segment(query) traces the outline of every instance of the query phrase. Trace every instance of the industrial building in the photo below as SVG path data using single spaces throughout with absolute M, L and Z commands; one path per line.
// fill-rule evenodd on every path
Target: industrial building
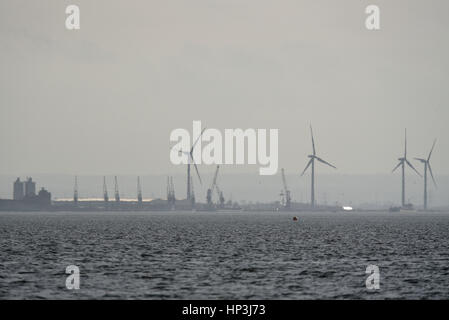
M 20 181 L 20 180 L 19 176 L 14 183 L 13 188 L 13 200 L 23 200 L 24 196 L 24 183 Z
M 51 193 L 44 188 L 42 188 L 36 195 L 36 182 L 33 181 L 31 177 L 27 177 L 26 181 L 21 181 L 19 177 L 13 182 L 13 199 L 4 199 L 0 200 L 0 210 L 10 210 L 14 211 L 21 210 L 25 211 L 34 210 L 39 210 L 48 209 L 52 204 L 51 197 Z
M 25 189 L 25 197 L 32 197 L 36 195 L 36 184 L 34 181 L 33 182 L 31 177 L 27 177 L 27 179 L 24 183 Z
M 15 181 L 13 185 L 13 199 L 16 200 L 22 200 L 25 198 L 31 198 L 36 196 L 36 182 L 33 181 L 31 177 L 26 177 L 28 178 L 24 181 L 20 181 L 20 180 L 19 176 Z

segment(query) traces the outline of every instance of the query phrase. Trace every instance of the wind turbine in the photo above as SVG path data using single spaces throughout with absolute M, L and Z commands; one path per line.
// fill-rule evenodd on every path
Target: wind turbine
M 432 147 L 427 158 L 428 159 L 419 158 L 415 158 L 415 160 L 417 160 L 424 164 L 424 210 L 428 209 L 427 208 L 427 171 L 429 171 L 433 181 L 433 182 L 436 187 L 436 182 L 433 175 L 430 163 L 430 159 L 436 143 L 436 138 L 433 143 Z
M 197 143 L 206 129 L 205 127 L 201 132 L 201 133 L 196 140 L 189 151 L 178 150 L 180 154 L 181 153 L 187 156 L 188 160 L 187 169 L 187 200 L 191 200 L 191 184 L 192 178 L 191 180 L 190 165 L 193 163 L 194 166 L 200 182 L 201 185 L 202 183 L 201 179 L 197 166 L 193 157 L 193 151 Z
M 311 207 L 314 208 L 315 206 L 315 160 L 316 160 L 331 167 L 336 169 L 336 167 L 328 162 L 316 156 L 316 152 L 315 147 L 313 135 L 312 126 L 310 126 L 312 145 L 313 150 L 313 154 L 308 156 L 310 159 L 301 175 L 302 177 L 310 165 L 311 167 Z
M 407 131 L 405 128 L 405 143 L 404 156 L 400 158 L 398 158 L 399 162 L 395 168 L 391 171 L 394 172 L 397 168 L 402 167 L 402 198 L 401 196 L 402 207 L 406 206 L 405 205 L 405 164 L 406 164 L 412 169 L 421 177 L 421 175 L 409 161 L 408 162 L 407 155 Z

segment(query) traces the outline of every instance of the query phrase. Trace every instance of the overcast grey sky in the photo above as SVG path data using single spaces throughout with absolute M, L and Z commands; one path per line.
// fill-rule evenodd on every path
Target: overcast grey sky
M 0 5 L 0 174 L 46 173 L 87 174 L 180 173 L 184 167 L 175 168 L 169 161 L 169 133 L 176 128 L 186 128 L 191 132 L 192 120 L 200 120 L 209 128 L 279 128 L 279 165 L 290 172 L 301 172 L 311 151 L 308 124 L 313 123 L 318 154 L 338 167 L 340 173 L 388 173 L 395 166 L 403 148 L 403 130 L 408 127 L 410 156 L 422 156 L 428 152 L 434 138 L 439 138 L 432 163 L 435 174 L 449 173 L 448 109 L 449 105 L 449 36 L 449 1 L 312 0 L 304 1 L 227 0 L 153 1 L 57 1 L 1 0 Z M 373 32 L 364 29 L 365 7 L 370 4 L 380 5 L 382 30 Z M 70 4 L 78 4 L 81 11 L 81 31 L 65 30 L 65 7 Z M 227 173 L 240 172 L 242 168 L 228 166 L 223 169 Z M 257 172 L 259 165 L 243 168 L 249 172 Z M 319 173 L 329 173 L 333 170 L 322 166 Z M 201 166 L 203 171 L 214 170 Z

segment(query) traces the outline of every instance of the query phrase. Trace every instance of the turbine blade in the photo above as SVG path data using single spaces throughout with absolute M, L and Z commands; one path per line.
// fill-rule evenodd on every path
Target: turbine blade
M 206 129 L 207 128 L 203 128 L 203 130 L 202 130 L 200 135 L 199 135 L 194 143 L 191 148 L 190 153 L 192 153 L 194 148 L 199 140 Z
M 414 170 L 421 178 L 422 176 L 415 168 L 406 158 L 405 160 L 408 166 Z
M 428 156 L 427 161 L 429 161 L 433 151 L 436 143 L 436 138 L 434 141 L 431 149 Z
M 194 160 L 192 155 L 190 154 L 192 161 L 193 164 L 195 168 L 196 172 L 197 173 L 200 184 L 202 185 L 202 181 L 200 175 L 196 164 Z
M 312 126 L 310 124 L 311 137 L 313 150 L 313 154 L 315 157 L 316 153 L 314 141 Z
M 396 168 L 399 168 L 403 162 L 401 161 L 400 160 L 396 167 L 393 167 L 395 168 L 391 171 L 394 172 L 396 170 L 398 169 Z
M 313 160 L 313 158 L 311 158 L 307 164 L 305 168 L 301 174 L 302 177 L 306 171 L 311 164 Z
M 437 185 L 432 171 L 430 163 L 429 162 L 427 163 L 429 171 L 431 175 L 433 182 L 436 188 Z
M 337 169 L 335 166 L 324 160 L 318 157 L 315 157 L 317 160 L 327 165 L 336 169 Z
M 405 147 L 404 158 L 406 158 L 407 154 L 407 129 L 405 129 Z
M 423 163 L 424 163 L 428 162 L 424 159 L 415 157 L 414 159 Z

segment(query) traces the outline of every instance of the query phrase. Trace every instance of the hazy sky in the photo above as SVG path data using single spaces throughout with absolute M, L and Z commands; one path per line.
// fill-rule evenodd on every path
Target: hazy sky
M 308 123 L 314 126 L 318 154 L 338 167 L 340 173 L 389 173 L 402 153 L 404 127 L 409 131 L 409 155 L 416 156 L 427 154 L 434 138 L 438 138 L 432 167 L 437 174 L 449 173 L 449 144 L 447 123 L 449 118 L 449 36 L 449 1 L 375 0 L 322 1 L 209 0 L 111 1 L 35 1 L 1 0 L 0 5 L 0 174 L 46 173 L 87 174 L 180 173 L 184 167 L 175 168 L 169 161 L 169 133 L 176 128 L 191 128 L 193 120 L 200 120 L 209 128 L 279 128 L 279 165 L 290 172 L 301 172 L 311 151 Z M 380 5 L 382 30 L 373 32 L 364 29 L 365 7 L 370 4 Z M 78 4 L 81 11 L 81 31 L 65 30 L 65 7 L 70 4 Z M 243 171 L 233 166 L 222 169 L 229 173 Z M 249 172 L 257 172 L 259 165 L 243 168 Z M 331 173 L 332 169 L 320 166 L 320 173 Z M 202 172 L 214 170 L 202 166 Z

